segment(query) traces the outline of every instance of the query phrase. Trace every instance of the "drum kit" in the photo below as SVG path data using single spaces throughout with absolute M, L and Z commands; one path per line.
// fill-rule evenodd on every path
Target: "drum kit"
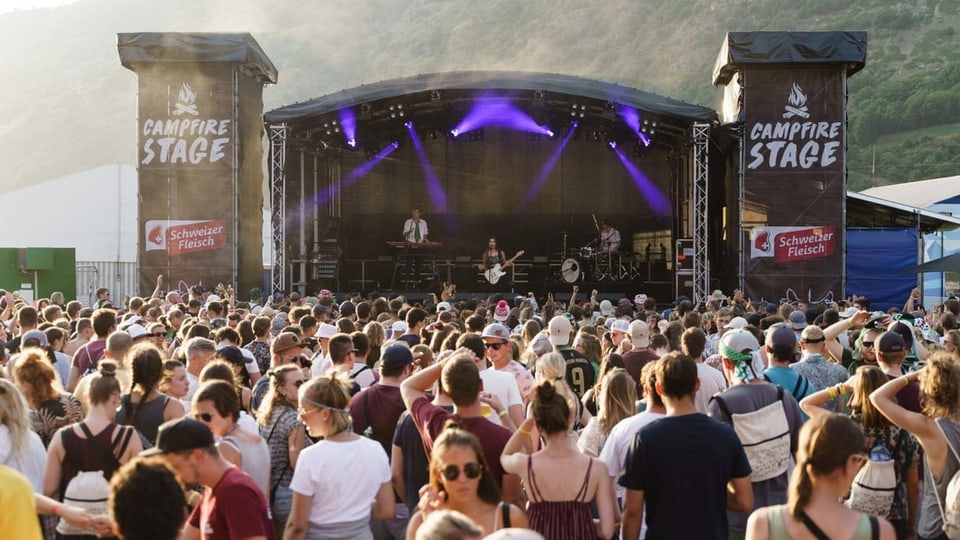
M 599 239 L 594 239 L 585 246 L 568 250 L 566 244 L 566 235 L 564 232 L 564 258 L 560 267 L 560 277 L 565 283 L 591 282 L 636 280 L 641 278 L 640 268 L 635 264 L 633 253 L 610 252 L 604 253 L 596 247 L 595 243 L 599 245 Z

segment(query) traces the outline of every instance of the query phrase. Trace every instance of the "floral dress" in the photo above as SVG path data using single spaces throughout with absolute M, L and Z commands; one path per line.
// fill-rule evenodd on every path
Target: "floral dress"
M 30 411 L 30 417 L 33 429 L 40 437 L 45 447 L 49 445 L 50 441 L 57 431 L 62 427 L 82 421 L 83 415 L 81 403 L 73 394 L 63 393 L 57 397 L 43 402 L 35 409 Z

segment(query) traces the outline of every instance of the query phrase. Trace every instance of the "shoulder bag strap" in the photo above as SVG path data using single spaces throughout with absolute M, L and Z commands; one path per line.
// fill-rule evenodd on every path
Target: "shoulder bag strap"
M 271 504 L 274 501 L 278 487 L 279 487 L 282 480 L 282 477 L 290 467 L 289 458 L 287 464 L 276 480 L 272 483 L 269 495 Z M 280 422 L 279 416 L 274 422 L 267 437 L 267 444 L 269 446 L 277 426 Z
M 798 393 L 804 380 L 805 380 L 804 376 L 798 373 L 797 376 L 797 380 L 794 388 L 792 392 L 792 395 L 799 400 Z
M 813 536 L 819 540 L 830 540 L 829 536 L 826 535 L 809 517 L 806 512 L 801 510 L 800 515 L 801 520 L 804 525 Z
M 879 524 L 877 516 L 869 516 L 870 532 L 870 540 L 879 540 Z
M 731 411 L 729 409 L 722 398 L 718 395 L 713 395 L 710 399 L 716 402 L 723 412 L 728 416 L 731 421 L 733 420 Z
M 501 522 L 502 528 L 506 529 L 511 527 L 510 512 L 510 505 L 503 501 L 498 504 L 500 504 L 501 512 Z

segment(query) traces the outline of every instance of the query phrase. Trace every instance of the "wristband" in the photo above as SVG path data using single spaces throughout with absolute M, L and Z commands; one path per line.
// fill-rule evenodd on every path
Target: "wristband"
M 838 396 L 835 387 L 829 387 L 826 389 L 828 395 L 830 399 L 836 399 Z
M 526 430 L 522 428 L 519 428 L 517 431 L 523 435 L 528 436 L 530 435 L 530 431 Z
M 835 388 L 838 395 L 842 396 L 847 394 L 848 392 L 846 386 L 841 383 L 838 383 Z
M 508 414 L 508 410 L 505 408 L 498 412 L 498 416 L 502 418 Z
M 60 507 L 60 503 L 55 502 L 51 504 L 51 509 L 50 511 L 52 515 L 57 516 L 58 514 L 58 508 Z
M 900 378 L 903 380 L 904 386 L 905 387 L 909 386 L 910 384 L 909 376 L 905 375 Z
M 849 319 L 848 320 L 848 328 L 854 328 L 855 324 L 855 323 L 852 317 Z

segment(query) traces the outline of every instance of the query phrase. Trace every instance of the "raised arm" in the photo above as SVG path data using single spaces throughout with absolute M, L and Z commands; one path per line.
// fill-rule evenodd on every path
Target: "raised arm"
M 404 380 L 400 387 L 402 400 L 409 411 L 415 401 L 421 397 L 426 397 L 426 392 L 440 377 L 445 359 L 437 362 L 427 368 L 416 372 L 410 377 Z
M 947 444 L 936 424 L 935 420 L 920 413 L 909 411 L 897 402 L 895 395 L 917 378 L 925 370 L 921 369 L 889 381 L 869 395 L 873 405 L 891 422 L 913 434 L 926 452 L 933 473 L 937 475 L 941 472 L 948 452 Z

